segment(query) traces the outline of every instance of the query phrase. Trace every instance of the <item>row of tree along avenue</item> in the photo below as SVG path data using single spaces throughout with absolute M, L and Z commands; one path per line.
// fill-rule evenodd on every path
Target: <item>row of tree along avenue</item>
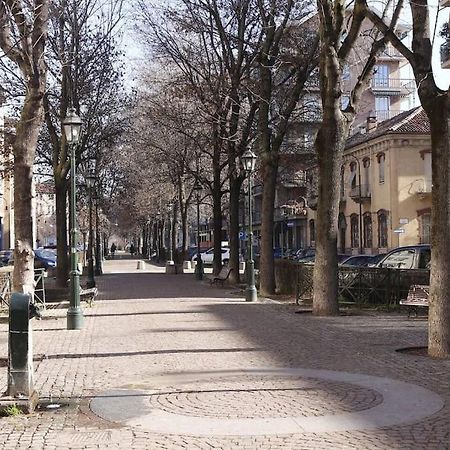
M 248 147 L 258 155 L 257 179 L 262 188 L 260 275 L 260 292 L 267 296 L 275 291 L 273 241 L 275 197 L 280 158 L 287 152 L 306 163 L 314 159 L 319 169 L 313 307 L 315 315 L 334 315 L 338 313 L 337 246 L 340 174 L 345 143 L 372 77 L 378 57 L 389 43 L 411 63 L 420 99 L 431 125 L 433 186 L 431 282 L 429 320 L 429 354 L 440 358 L 450 354 L 450 244 L 449 161 L 450 92 L 440 90 L 434 82 L 428 0 L 416 0 L 405 7 L 412 15 L 412 46 L 406 45 L 405 33 L 398 28 L 404 5 L 402 0 L 387 2 L 383 9 L 374 9 L 364 0 L 356 0 L 349 5 L 339 0 L 245 0 L 230 2 L 211 0 L 183 0 L 152 4 L 145 0 L 134 1 L 132 22 L 123 18 L 120 2 L 34 0 L 32 6 L 11 0 L 0 0 L 0 37 L 2 78 L 6 93 L 19 105 L 14 147 L 16 247 L 14 285 L 17 290 L 32 289 L 31 182 L 36 150 L 38 162 L 49 166 L 55 182 L 58 206 L 58 280 L 62 285 L 67 279 L 67 241 L 66 206 L 69 164 L 66 142 L 61 132 L 61 121 L 72 104 L 86 123 L 77 156 L 78 164 L 93 158 L 104 196 L 104 206 L 122 229 L 143 235 L 145 252 L 161 245 L 164 228 L 171 227 L 172 244 L 175 248 L 177 229 L 181 232 L 182 252 L 187 253 L 190 205 L 195 201 L 194 186 L 202 185 L 200 202 L 212 212 L 215 274 L 221 269 L 222 220 L 225 213 L 228 217 L 231 281 L 239 283 L 239 206 L 246 175 L 239 161 Z M 134 30 L 134 39 L 140 41 L 146 64 L 141 64 L 133 94 L 122 94 L 121 54 L 117 49 L 117 29 L 119 22 Z M 309 151 L 295 140 L 295 124 L 301 122 L 315 106 L 310 93 L 314 87 L 321 107 L 314 149 Z M 349 97 L 342 95 L 349 64 L 357 71 Z

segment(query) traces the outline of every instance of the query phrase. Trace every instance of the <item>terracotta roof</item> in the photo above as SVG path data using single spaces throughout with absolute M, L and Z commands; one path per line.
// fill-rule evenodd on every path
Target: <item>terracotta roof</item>
M 381 136 L 393 134 L 430 134 L 430 127 L 428 119 L 424 111 L 421 106 L 419 106 L 396 116 L 391 119 L 379 123 L 376 129 L 368 133 L 357 133 L 348 139 L 346 145 L 346 149 L 353 147 Z

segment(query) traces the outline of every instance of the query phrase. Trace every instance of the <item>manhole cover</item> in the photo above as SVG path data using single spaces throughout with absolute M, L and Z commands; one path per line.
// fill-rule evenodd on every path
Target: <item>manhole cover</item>
M 7 367 L 8 365 L 8 359 L 6 358 L 0 358 L 0 367 Z

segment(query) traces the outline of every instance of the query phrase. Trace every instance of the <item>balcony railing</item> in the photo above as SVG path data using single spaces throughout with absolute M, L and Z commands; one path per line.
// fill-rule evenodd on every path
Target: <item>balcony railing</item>
M 307 205 L 310 209 L 315 210 L 317 209 L 318 201 L 318 195 L 314 194 L 310 194 L 307 198 Z
M 359 202 L 369 201 L 371 198 L 371 192 L 370 185 L 366 184 L 361 184 L 363 185 L 357 185 L 352 188 L 350 192 L 350 196 L 354 201 Z
M 419 196 L 424 196 L 432 193 L 432 184 L 431 180 L 427 179 L 422 179 L 424 180 L 418 180 L 413 183 L 413 190 L 412 188 L 413 193 L 418 195 Z
M 405 112 L 405 110 L 387 110 L 389 111 L 383 110 L 379 110 L 375 111 L 375 112 L 378 123 L 392 118 L 401 113 Z
M 406 94 L 413 91 L 415 88 L 415 81 L 411 79 L 401 79 L 385 77 L 381 78 L 374 77 L 371 82 L 371 87 L 373 91 L 382 91 L 388 94 L 392 94 L 397 95 L 402 94 Z
M 442 68 L 446 69 L 450 68 L 450 38 L 447 38 L 445 42 L 441 45 L 440 50 L 441 60 L 441 64 Z
M 378 57 L 380 59 L 401 59 L 405 57 L 397 50 L 391 45 L 387 45 L 385 49 Z

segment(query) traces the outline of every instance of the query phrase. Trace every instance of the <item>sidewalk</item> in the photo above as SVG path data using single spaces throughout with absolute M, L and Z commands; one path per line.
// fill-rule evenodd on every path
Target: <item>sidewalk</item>
M 105 275 L 97 278 L 100 294 L 93 307 L 84 309 L 85 325 L 82 331 L 66 331 L 66 309 L 46 310 L 44 321 L 34 321 L 35 384 L 42 400 L 67 399 L 68 406 L 54 411 L 36 412 L 28 417 L 0 418 L 0 448 L 71 449 L 87 448 L 162 449 L 450 449 L 450 397 L 449 384 L 450 362 L 394 352 L 401 347 L 426 345 L 426 320 L 408 319 L 403 315 L 367 315 L 317 318 L 307 314 L 295 314 L 296 307 L 267 302 L 247 304 L 235 289 L 211 287 L 207 282 L 197 282 L 192 274 L 167 275 L 158 267 L 148 264 L 145 271 L 136 271 L 137 261 L 116 259 L 105 262 Z M 0 358 L 6 357 L 7 324 L 0 324 Z M 6 388 L 6 370 L 0 369 L 0 389 Z

